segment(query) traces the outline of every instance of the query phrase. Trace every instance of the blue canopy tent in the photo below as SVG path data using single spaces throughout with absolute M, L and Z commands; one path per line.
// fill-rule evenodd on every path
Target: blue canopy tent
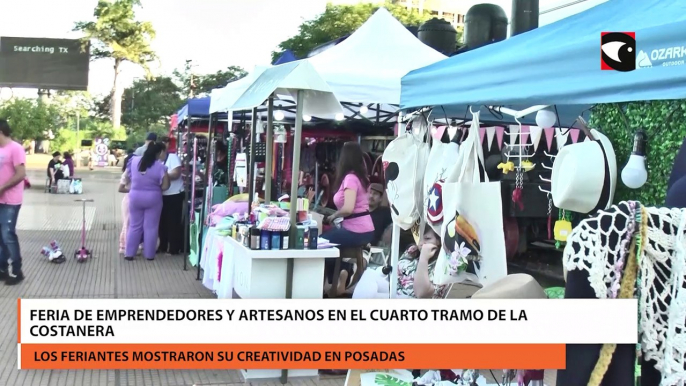
M 282 55 L 271 64 L 274 65 L 274 66 L 298 60 L 298 59 L 294 53 L 290 50 L 285 50 Z
M 209 111 L 210 105 L 210 97 L 199 98 L 189 99 L 185 105 L 177 112 L 177 118 L 179 123 L 180 123 L 189 118 L 202 119 L 209 119 L 210 115 Z M 228 115 L 224 114 L 219 114 L 219 119 L 226 119 Z
M 410 109 L 435 105 L 434 114 L 438 117 L 443 116 L 443 108 L 447 116 L 457 118 L 469 117 L 469 105 L 481 107 L 481 121 L 489 121 L 496 117 L 484 106 L 495 105 L 520 110 L 535 105 L 558 105 L 561 126 L 570 126 L 577 116 L 594 104 L 646 100 L 686 98 L 686 37 L 677 31 L 686 31 L 686 2 L 653 0 L 610 0 L 588 10 L 509 39 L 464 53 L 411 72 L 402 79 L 401 109 Z M 602 71 L 600 63 L 600 38 L 602 32 L 627 32 L 636 32 L 637 70 L 628 72 Z M 535 114 L 526 115 L 523 123 L 535 124 Z

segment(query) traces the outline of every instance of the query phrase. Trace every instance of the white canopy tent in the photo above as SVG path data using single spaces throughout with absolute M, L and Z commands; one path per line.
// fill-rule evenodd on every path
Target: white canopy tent
M 224 96 L 223 101 L 214 101 L 210 112 L 252 109 L 254 120 L 257 113 L 256 109 L 269 97 L 268 118 L 268 128 L 272 125 L 273 94 L 283 94 L 278 88 L 304 90 L 313 85 L 299 81 L 291 84 L 278 74 L 287 72 L 286 68 L 293 66 L 306 68 L 305 72 L 318 74 L 323 83 L 316 82 L 316 87 L 332 91 L 335 98 L 345 106 L 345 116 L 372 119 L 381 110 L 396 113 L 400 102 L 401 80 L 408 72 L 437 62 L 448 57 L 421 42 L 384 8 L 380 9 L 343 42 L 315 56 L 296 62 L 288 63 L 265 70 L 241 95 L 239 87 L 225 88 L 224 93 L 238 93 L 234 104 L 230 103 L 232 97 Z M 335 118 L 336 112 L 316 106 L 326 102 L 310 97 L 311 103 L 304 102 L 307 94 L 299 90 L 294 98 L 297 104 L 295 141 L 292 170 L 296 173 L 299 169 L 299 154 L 294 153 L 300 149 L 303 115 L 327 119 Z M 399 229 L 397 225 L 393 227 L 393 237 L 391 257 L 392 265 L 397 268 L 399 241 Z M 391 297 L 396 297 L 397 283 L 391 279 Z M 297 197 L 297 184 L 292 184 L 291 197 Z M 271 130 L 267 130 L 267 149 L 271 144 Z M 275 78 L 280 78 L 284 84 L 277 84 Z M 269 179 L 266 191 L 271 192 Z M 271 158 L 268 154 L 268 165 Z
M 443 54 L 424 44 L 384 8 L 380 8 L 347 39 L 333 47 L 317 55 L 307 59 L 329 84 L 338 100 L 348 102 L 384 104 L 400 104 L 401 78 L 412 70 L 426 66 L 446 58 Z
M 212 90 L 210 100 L 210 114 L 218 112 L 227 112 L 229 107 L 233 105 L 236 101 L 255 81 L 266 69 L 272 66 L 255 66 L 252 72 L 240 79 L 227 84 L 225 87 Z
M 400 100 L 400 79 L 410 71 L 447 58 L 445 56 L 420 41 L 384 8 L 380 8 L 357 30 L 344 41 L 318 55 L 302 60 L 310 62 L 314 68 L 330 86 L 337 100 L 342 102 L 345 116 L 373 120 L 380 115 L 386 116 L 390 112 L 395 113 Z M 210 113 L 219 112 L 238 111 L 233 104 L 256 78 L 268 67 L 257 67 L 247 77 L 232 83 L 221 89 L 213 90 Z M 335 119 L 334 115 L 312 115 L 322 119 Z M 282 99 L 294 102 L 292 98 L 278 95 Z
M 343 108 L 327 83 L 308 61 L 303 60 L 284 64 L 266 69 L 257 78 L 234 103 L 231 107 L 230 111 L 239 111 L 252 110 L 253 123 L 250 127 L 253 131 L 251 138 L 252 142 L 250 160 L 254 159 L 255 139 L 256 141 L 255 123 L 257 112 L 256 108 L 268 100 L 268 127 L 272 125 L 273 96 L 277 94 L 291 96 L 296 102 L 295 127 L 293 152 L 292 181 L 298 181 L 299 171 L 300 152 L 302 137 L 302 124 L 304 115 L 317 116 L 335 115 L 343 112 Z M 273 136 L 272 130 L 267 130 L 267 155 L 266 164 L 271 164 Z M 298 183 L 292 182 L 290 196 L 294 199 L 297 195 Z M 267 178 L 265 189 L 269 198 L 271 190 L 271 179 Z M 254 164 L 249 167 L 250 180 L 254 182 Z M 296 211 L 291 211 L 291 223 L 296 224 Z M 249 202 L 252 202 L 254 190 L 250 189 Z

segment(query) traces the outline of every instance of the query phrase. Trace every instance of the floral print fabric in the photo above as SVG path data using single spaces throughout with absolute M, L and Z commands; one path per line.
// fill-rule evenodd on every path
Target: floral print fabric
M 400 257 L 398 264 L 398 294 L 416 299 L 416 295 L 414 289 L 414 279 L 418 263 L 420 258 L 412 258 L 407 252 Z M 448 285 L 434 285 L 434 291 L 433 298 L 436 299 L 444 298 L 448 289 Z M 433 282 L 434 270 L 436 263 L 435 259 L 428 264 L 429 280 Z

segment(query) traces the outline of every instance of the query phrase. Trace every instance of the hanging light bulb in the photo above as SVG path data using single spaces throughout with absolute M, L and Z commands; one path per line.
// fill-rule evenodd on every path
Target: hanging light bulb
M 557 120 L 556 115 L 553 111 L 546 109 L 542 109 L 537 112 L 535 119 L 537 126 L 543 128 L 550 128 L 554 126 Z
M 276 121 L 282 121 L 285 117 L 283 112 L 279 110 L 275 111 L 273 116 Z
M 307 122 L 311 121 L 312 117 L 308 115 L 303 115 L 303 120 Z
M 362 105 L 359 110 L 360 113 L 362 114 L 366 114 L 368 111 L 368 107 L 366 105 Z
M 337 113 L 335 116 L 335 120 L 340 121 L 341 121 L 345 119 L 345 117 L 343 113 Z
M 645 151 L 647 140 L 645 133 L 641 131 L 637 131 L 634 135 L 634 143 L 632 152 L 626 165 L 622 171 L 621 176 L 623 183 L 628 187 L 632 189 L 637 189 L 641 187 L 646 183 L 648 175 L 647 174 L 645 157 L 646 153 Z

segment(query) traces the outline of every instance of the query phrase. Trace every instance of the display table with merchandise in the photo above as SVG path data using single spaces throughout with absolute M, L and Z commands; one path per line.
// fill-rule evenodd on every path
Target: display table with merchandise
M 234 270 L 233 275 L 234 279 L 232 297 L 246 299 L 279 299 L 286 298 L 288 282 L 287 273 L 288 260 L 293 259 L 292 299 L 321 299 L 323 294 L 324 262 L 326 258 L 334 258 L 339 257 L 339 250 L 334 248 L 311 250 L 307 249 L 301 250 L 292 249 L 284 250 L 250 250 L 233 238 L 225 237 L 223 253 L 225 257 L 232 256 Z
M 256 299 L 286 299 L 291 285 L 290 298 L 303 299 L 321 299 L 324 291 L 323 284 L 325 259 L 339 257 L 339 249 L 333 248 L 310 250 L 289 249 L 285 250 L 251 250 L 231 237 L 221 236 L 211 227 L 207 236 L 206 246 L 201 263 L 205 272 L 203 284 L 217 293 L 218 298 Z M 241 371 L 245 381 L 255 380 L 274 379 L 282 377 L 282 370 L 274 369 L 245 369 Z M 288 370 L 289 377 L 318 377 L 318 369 L 308 370 Z M 289 284 L 288 271 L 288 262 L 291 258 L 293 262 L 292 279 Z

